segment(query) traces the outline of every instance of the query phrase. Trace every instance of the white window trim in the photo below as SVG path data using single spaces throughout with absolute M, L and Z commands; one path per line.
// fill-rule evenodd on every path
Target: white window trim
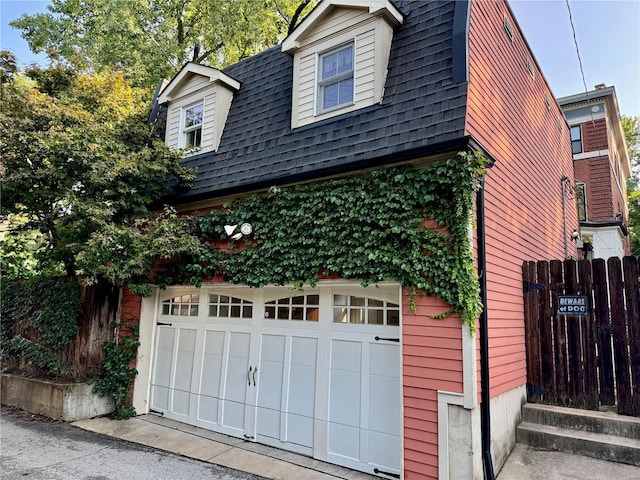
M 576 200 L 580 200 L 579 199 L 577 191 L 580 187 L 583 192 L 583 197 L 582 199 L 583 203 L 584 215 L 585 219 L 578 219 L 581 221 L 588 221 L 589 216 L 587 209 L 587 193 L 586 186 L 585 182 L 578 181 L 576 184 Z M 578 205 L 578 218 L 580 215 L 580 205 Z
M 357 71 L 356 64 L 357 52 L 356 37 L 348 41 L 321 52 L 316 53 L 316 68 L 314 100 L 314 116 L 321 116 L 325 114 L 334 112 L 341 109 L 350 107 L 356 104 L 356 86 L 357 82 L 356 71 Z M 321 89 L 321 81 L 322 68 L 321 61 L 324 56 L 341 50 L 350 46 L 352 47 L 352 73 L 353 83 L 352 102 L 342 104 L 326 109 L 322 109 L 321 104 L 322 100 Z
M 186 134 L 192 131 L 199 129 L 201 130 L 200 139 L 200 145 L 196 147 L 189 149 L 188 152 L 196 152 L 202 149 L 204 127 L 205 101 L 203 99 L 185 106 L 181 108 L 180 130 L 179 143 L 179 148 L 186 148 Z M 186 111 L 199 105 L 202 105 L 202 122 L 197 126 L 185 127 L 186 121 Z
M 572 147 L 572 154 L 574 155 L 578 155 L 584 153 L 584 143 L 583 130 L 581 125 L 573 125 L 571 126 L 570 127 L 570 139 Z M 573 146 L 574 142 L 576 142 L 579 141 L 580 143 L 580 152 L 573 152 Z M 579 138 L 578 140 L 574 140 L 572 134 L 572 133 L 574 129 L 578 129 L 580 133 Z

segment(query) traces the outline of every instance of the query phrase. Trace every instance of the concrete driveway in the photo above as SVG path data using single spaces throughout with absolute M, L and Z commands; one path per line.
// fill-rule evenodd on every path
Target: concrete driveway
M 35 421 L 9 415 L 5 409 L 0 419 L 0 477 L 4 480 L 28 479 L 35 480 L 178 480 L 206 479 L 227 480 L 262 480 L 262 477 L 220 466 L 195 460 L 159 450 L 100 435 L 62 423 Z

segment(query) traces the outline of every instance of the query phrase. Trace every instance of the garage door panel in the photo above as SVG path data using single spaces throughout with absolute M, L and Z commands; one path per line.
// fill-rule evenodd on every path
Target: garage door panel
M 160 327 L 158 331 L 157 353 L 156 354 L 154 385 L 168 389 L 171 381 L 171 374 L 173 367 L 173 355 L 176 331 L 172 328 L 166 328 Z
M 333 340 L 331 347 L 331 369 L 337 371 L 342 370 L 360 373 L 362 369 L 362 345 L 361 341 Z
M 360 459 L 360 428 L 357 426 L 352 426 L 336 423 L 332 423 L 328 446 L 329 454 L 336 455 L 340 457 L 344 457 L 356 461 Z
M 397 378 L 400 370 L 400 364 L 399 345 L 387 344 L 371 343 L 369 347 L 369 369 L 372 374 L 385 376 L 393 378 Z
M 169 409 L 170 388 L 166 387 L 159 386 L 155 385 L 152 390 L 152 396 L 151 409 L 155 410 L 164 411 L 170 410 Z
M 341 370 L 332 370 L 331 374 L 330 391 L 330 408 L 329 415 L 330 425 L 339 424 L 359 426 L 360 422 L 361 402 L 361 390 L 360 386 L 361 378 L 360 374 L 356 372 Z
M 257 413 L 257 434 L 263 437 L 268 437 L 280 441 L 281 431 L 281 413 L 279 409 L 277 410 L 261 407 L 259 407 Z
M 210 423 L 219 423 L 219 410 L 220 402 L 219 398 L 205 395 L 200 395 L 199 399 L 198 416 L 199 420 Z
M 220 331 L 206 331 L 204 346 L 200 387 L 200 394 L 207 397 L 219 398 L 223 372 L 223 359 L 224 341 L 225 333 Z
M 179 415 L 190 416 L 190 407 L 191 395 L 189 392 L 174 390 L 173 393 L 173 399 L 171 412 Z
M 400 471 L 401 453 L 399 448 L 389 448 L 390 445 L 400 445 L 400 441 L 398 437 L 394 435 L 390 435 L 374 431 L 370 431 L 368 435 L 369 437 L 368 445 L 369 449 L 369 463 L 379 466 L 383 469 Z
M 401 420 L 398 408 L 399 401 L 400 383 L 399 379 L 387 376 L 380 376 L 372 375 L 370 378 L 370 388 L 371 394 L 369 398 L 369 430 L 382 433 L 399 436 L 401 429 Z
M 287 442 L 289 442 L 306 447 L 313 448 L 314 432 L 314 421 L 313 416 L 299 415 L 290 413 L 287 415 L 288 419 Z
M 179 332 L 177 357 L 176 360 L 176 371 L 181 373 L 176 375 L 173 384 L 174 389 L 187 392 L 191 389 L 196 337 L 197 333 L 195 329 L 180 329 Z
M 242 332 L 231 332 L 229 335 L 228 359 L 226 369 L 226 374 L 223 380 L 223 401 L 222 424 L 228 427 L 244 431 L 245 417 L 245 401 L 247 392 L 248 384 L 247 376 L 249 367 L 249 358 L 251 334 Z

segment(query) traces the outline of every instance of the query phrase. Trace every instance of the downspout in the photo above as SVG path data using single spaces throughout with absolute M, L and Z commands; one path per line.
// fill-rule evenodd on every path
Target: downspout
M 570 179 L 566 176 L 561 177 L 562 199 L 563 224 L 564 242 L 565 259 L 569 258 L 568 240 L 567 227 L 566 202 L 566 184 Z
M 480 411 L 481 415 L 481 433 L 482 455 L 485 480 L 495 480 L 491 451 L 491 431 L 490 398 L 489 357 L 487 300 L 486 264 L 487 266 L 486 255 L 485 216 L 484 200 L 485 182 L 483 177 L 476 199 L 477 225 L 477 247 L 480 295 L 483 308 L 479 319 L 480 339 L 481 395 Z

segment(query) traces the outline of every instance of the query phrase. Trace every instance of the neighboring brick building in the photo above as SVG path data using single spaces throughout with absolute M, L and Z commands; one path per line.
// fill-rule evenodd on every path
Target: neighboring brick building
M 570 128 L 576 181 L 575 195 L 578 205 L 580 224 L 580 237 L 577 247 L 582 248 L 584 258 L 606 258 L 631 254 L 627 225 L 628 213 L 626 183 L 631 174 L 631 167 L 614 87 L 607 87 L 602 84 L 596 86 L 593 91 L 560 98 L 558 102 L 563 109 Z

